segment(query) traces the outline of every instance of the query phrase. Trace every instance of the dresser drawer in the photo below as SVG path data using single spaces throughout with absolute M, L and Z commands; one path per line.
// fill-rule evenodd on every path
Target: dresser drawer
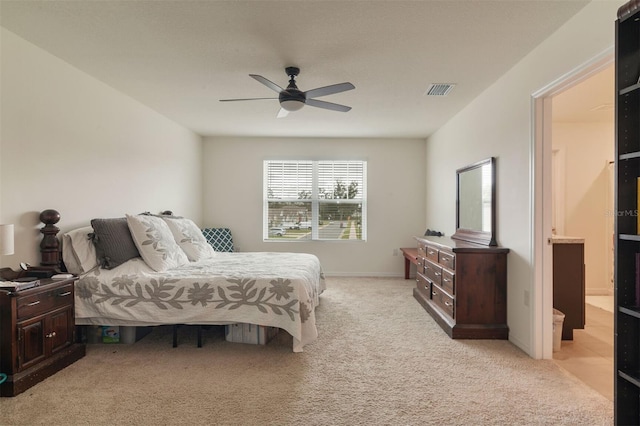
M 445 251 L 440 251 L 439 254 L 439 258 L 438 262 L 443 266 L 452 270 L 455 270 L 455 255 L 451 253 L 443 252 Z
M 49 290 L 28 296 L 20 297 L 17 302 L 17 319 L 20 320 L 36 316 L 63 307 L 72 305 L 73 299 L 73 282 L 69 284 Z
M 452 272 L 446 269 L 442 268 L 442 286 L 444 290 L 453 295 L 455 295 L 455 273 Z
M 418 252 L 417 256 L 419 260 L 422 257 L 426 257 L 426 246 L 424 243 L 420 242 L 418 242 L 418 246 L 417 248 Z
M 424 273 L 430 280 L 439 285 L 442 285 L 442 269 L 439 265 L 428 260 L 424 260 Z
M 416 287 L 420 293 L 426 297 L 426 298 L 430 298 L 431 288 L 431 284 L 427 278 L 422 274 L 417 272 L 416 277 Z
M 426 249 L 426 257 L 434 262 L 438 263 L 439 259 L 438 256 L 439 250 L 429 246 L 426 246 L 425 251 Z
M 420 273 L 424 274 L 424 258 L 418 255 L 416 259 L 416 270 L 419 274 Z
M 433 283 L 431 291 L 431 297 L 434 303 L 447 315 L 452 318 L 455 318 L 454 313 L 454 299 L 450 296 L 441 288 Z

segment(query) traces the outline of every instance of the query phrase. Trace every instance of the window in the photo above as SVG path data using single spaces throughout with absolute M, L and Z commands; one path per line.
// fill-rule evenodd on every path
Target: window
M 264 161 L 264 211 L 263 215 L 264 227 L 263 236 L 265 240 L 292 241 L 321 240 L 366 240 L 366 161 L 288 161 Z

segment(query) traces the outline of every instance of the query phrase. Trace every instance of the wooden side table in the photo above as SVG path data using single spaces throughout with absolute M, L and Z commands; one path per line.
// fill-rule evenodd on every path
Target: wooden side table
M 417 262 L 418 250 L 417 248 L 401 248 L 401 250 L 405 259 L 405 279 L 410 279 L 410 265 L 412 264 L 417 266 Z
M 0 371 L 7 374 L 7 380 L 0 385 L 0 396 L 15 396 L 76 361 L 85 355 L 85 344 L 76 343 L 74 313 L 74 285 L 77 277 L 67 279 L 40 279 L 40 286 L 15 292 L 0 291 Z

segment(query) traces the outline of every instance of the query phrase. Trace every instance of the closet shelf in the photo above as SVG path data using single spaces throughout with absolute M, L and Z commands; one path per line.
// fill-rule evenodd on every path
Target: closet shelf
M 640 89 L 640 82 L 624 88 L 619 91 L 619 95 L 624 95 L 626 94 L 634 91 Z
M 640 371 L 634 370 L 636 371 L 628 371 L 618 370 L 618 376 L 624 379 L 632 384 L 637 387 L 640 388 Z
M 629 315 L 633 317 L 638 318 L 640 319 L 640 307 L 636 306 L 631 307 L 619 306 L 619 312 Z
M 633 159 L 640 158 L 640 151 L 636 151 L 634 152 L 633 152 L 622 154 L 619 155 L 619 160 L 623 161 L 624 160 L 628 160 Z

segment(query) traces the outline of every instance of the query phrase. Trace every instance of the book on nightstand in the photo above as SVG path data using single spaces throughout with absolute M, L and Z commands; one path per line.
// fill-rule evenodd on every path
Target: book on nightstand
M 0 290 L 11 292 L 19 291 L 24 290 L 35 287 L 40 285 L 40 281 L 38 278 L 30 277 L 21 277 L 23 278 L 18 278 L 8 281 L 0 281 Z

